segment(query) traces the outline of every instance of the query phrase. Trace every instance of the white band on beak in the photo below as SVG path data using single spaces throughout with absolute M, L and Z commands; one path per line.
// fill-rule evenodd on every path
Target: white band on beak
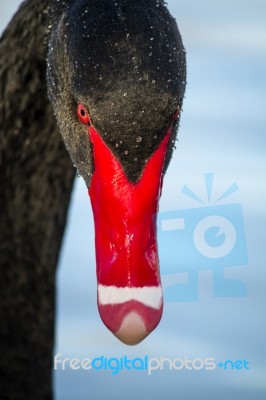
M 148 286 L 136 288 L 132 287 L 125 287 L 107 286 L 99 284 L 98 287 L 98 300 L 100 305 L 114 305 L 124 303 L 133 300 L 140 302 L 149 307 L 156 309 L 160 309 L 162 302 L 162 288 L 157 286 L 148 287 Z

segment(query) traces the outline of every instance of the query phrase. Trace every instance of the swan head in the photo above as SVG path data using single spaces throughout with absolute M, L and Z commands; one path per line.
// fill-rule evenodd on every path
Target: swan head
M 94 213 L 98 288 L 98 307 L 104 323 L 119 339 L 128 344 L 136 344 L 157 326 L 162 314 L 162 297 L 156 239 L 156 217 L 163 176 L 169 163 L 174 147 L 185 88 L 186 78 L 185 50 L 175 21 L 171 16 L 163 1 L 150 0 L 128 1 L 94 1 L 78 0 L 68 7 L 54 23 L 50 38 L 47 66 L 48 91 L 63 139 L 74 164 L 88 187 Z

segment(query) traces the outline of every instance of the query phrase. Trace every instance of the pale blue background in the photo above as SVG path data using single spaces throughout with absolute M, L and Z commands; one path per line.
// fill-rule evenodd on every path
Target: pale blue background
M 266 293 L 266 255 L 265 248 L 266 214 L 265 210 L 266 198 L 265 165 L 266 135 L 266 5 L 265 0 L 226 0 L 218 1 L 168 0 L 169 7 L 176 18 L 187 50 L 188 72 L 188 83 L 177 148 L 166 176 L 160 210 L 165 211 L 192 209 L 201 205 L 181 193 L 182 186 L 187 185 L 207 204 L 204 174 L 210 172 L 215 173 L 213 195 L 217 199 L 235 181 L 240 189 L 220 204 L 240 203 L 243 212 L 249 262 L 245 266 L 229 267 L 224 270 L 225 277 L 243 282 L 247 289 L 246 297 L 213 297 L 213 270 L 203 270 L 199 272 L 199 297 L 197 301 L 166 302 L 163 319 L 158 329 L 137 347 L 128 347 L 117 341 L 101 322 L 96 307 L 96 293 L 93 225 L 89 201 L 84 183 L 80 178 L 76 182 L 58 274 L 57 328 L 55 352 L 60 352 L 65 356 L 94 357 L 102 355 L 118 357 L 126 355 L 133 358 L 138 356 L 199 357 L 215 357 L 220 360 L 231 359 L 245 359 L 250 362 L 251 370 L 226 372 L 219 369 L 209 372 L 178 372 L 159 371 L 148 377 L 145 372 L 129 372 L 114 376 L 109 373 L 67 371 L 55 373 L 56 400 L 98 400 L 143 399 L 192 400 L 198 397 L 206 399 L 263 400 L 266 396 L 266 324 L 265 319 Z M 20 2 L 9 0 L 0 4 L 0 28 L 2 29 Z M 183 273 L 163 276 L 164 288 L 174 283 L 186 283 L 187 275 Z

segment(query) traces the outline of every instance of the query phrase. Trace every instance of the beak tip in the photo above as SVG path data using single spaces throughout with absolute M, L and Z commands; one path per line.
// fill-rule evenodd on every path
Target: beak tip
M 142 318 L 139 314 L 134 311 L 132 311 L 125 316 L 122 322 L 118 331 L 113 334 L 122 342 L 127 345 L 137 345 L 142 341 L 151 333 L 147 331 L 144 322 Z

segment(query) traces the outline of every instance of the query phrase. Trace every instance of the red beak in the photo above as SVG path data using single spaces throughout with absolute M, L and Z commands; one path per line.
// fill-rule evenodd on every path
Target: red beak
M 158 148 L 147 162 L 140 179 L 136 184 L 131 183 L 127 178 L 118 159 L 117 159 L 92 125 L 89 129 L 90 139 L 93 147 L 94 163 L 94 172 L 89 190 L 94 217 L 98 290 L 98 304 L 99 312 L 104 323 L 121 341 L 127 344 L 136 344 L 143 340 L 158 324 L 162 316 L 163 302 L 156 238 L 156 219 L 162 183 L 162 172 L 168 143 L 172 128 L 168 132 Z

